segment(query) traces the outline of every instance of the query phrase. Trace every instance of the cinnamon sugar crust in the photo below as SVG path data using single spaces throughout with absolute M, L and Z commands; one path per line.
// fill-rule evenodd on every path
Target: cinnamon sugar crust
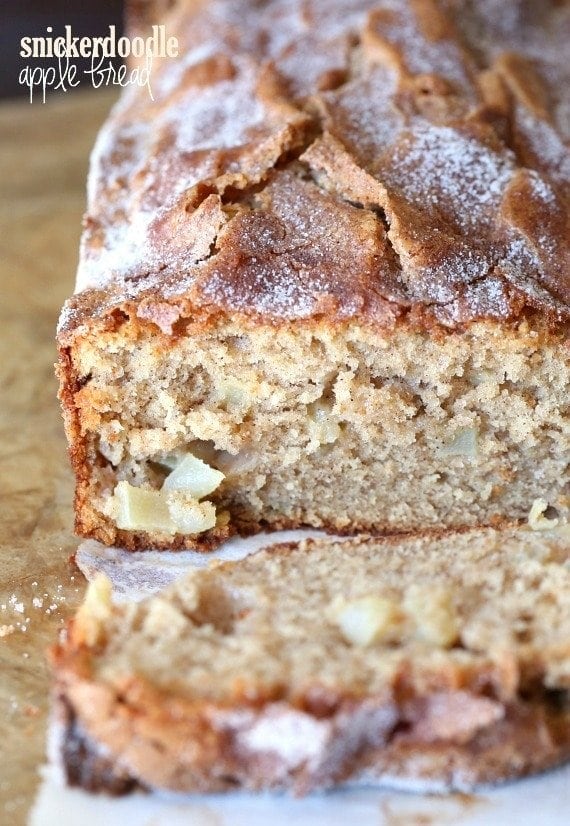
M 104 749 L 84 731 L 63 697 L 55 701 L 58 717 L 63 726 L 61 734 L 61 758 L 67 782 L 93 793 L 121 795 L 137 790 L 148 791 L 165 787 L 180 792 L 229 792 L 240 789 L 253 791 L 284 790 L 299 795 L 336 786 L 380 786 L 422 792 L 468 791 L 545 771 L 570 758 L 569 713 L 524 701 L 505 708 L 503 719 L 467 743 L 441 742 L 410 742 L 398 737 L 383 747 L 369 746 L 339 771 L 315 777 L 308 773 L 287 778 L 278 776 L 279 764 L 272 756 L 247 756 L 222 740 L 215 755 L 217 766 L 181 770 L 180 766 L 172 766 L 166 776 L 148 778 L 148 769 L 157 767 L 153 760 L 149 767 L 146 755 L 140 754 L 141 770 L 125 768 L 112 752 Z M 465 697 L 461 696 L 450 702 L 458 702 L 460 712 L 465 713 Z M 174 760 L 178 749 L 173 743 Z M 145 773 L 145 781 L 138 774 Z
M 119 307 L 134 315 L 143 303 L 143 316 L 163 324 L 179 316 L 181 301 L 203 311 L 245 312 L 277 321 L 323 315 L 330 319 L 356 317 L 387 326 L 408 312 L 451 327 L 481 318 L 512 319 L 533 307 L 556 323 L 567 316 L 570 293 L 568 233 L 568 70 L 563 57 L 570 33 L 568 4 L 549 2 L 377 2 L 241 2 L 175 3 L 162 22 L 179 38 L 181 58 L 153 66 L 153 102 L 145 89 L 127 91 L 103 130 L 94 152 L 76 295 L 68 302 L 61 318 L 60 341 L 69 343 L 81 327 Z

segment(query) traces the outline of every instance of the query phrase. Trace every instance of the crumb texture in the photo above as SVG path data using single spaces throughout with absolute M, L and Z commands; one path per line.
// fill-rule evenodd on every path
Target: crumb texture
M 479 782 L 496 782 L 551 765 L 570 754 L 568 691 L 570 687 L 570 583 L 568 526 L 545 531 L 515 528 L 386 540 L 316 541 L 268 549 L 243 560 L 193 572 L 158 595 L 136 604 L 109 607 L 104 593 L 103 611 L 95 598 L 106 589 L 96 581 L 66 640 L 52 652 L 57 694 L 67 717 L 70 742 L 77 740 L 117 770 L 118 775 L 145 786 L 176 789 L 291 788 L 300 793 L 350 780 L 378 781 L 387 778 L 430 783 L 437 788 L 468 788 Z M 351 631 L 359 633 L 346 633 L 347 608 L 352 610 Z M 93 777 L 78 781 L 97 786 Z
M 123 674 L 135 673 L 165 690 L 187 691 L 192 697 L 220 701 L 235 694 L 269 696 L 290 700 L 316 680 L 328 688 L 356 694 L 381 692 L 387 676 L 399 668 L 403 654 L 415 663 L 410 683 L 423 680 L 433 664 L 449 663 L 451 668 L 491 666 L 495 657 L 510 657 L 514 686 L 531 684 L 536 678 L 552 689 L 570 687 L 570 612 L 569 527 L 540 534 L 527 529 L 479 530 L 442 536 L 384 540 L 308 541 L 296 547 L 262 551 L 235 563 L 222 563 L 192 573 L 143 603 L 115 607 L 114 613 L 90 611 L 107 629 L 110 640 L 96 662 L 100 678 L 121 681 Z M 335 616 L 335 600 L 358 608 L 363 599 L 373 597 L 393 605 L 387 624 L 392 626 L 392 637 L 371 640 L 364 646 L 344 638 Z M 435 635 L 429 632 L 438 624 L 453 634 Z
M 235 531 L 247 533 L 265 524 L 283 527 L 306 525 L 338 531 L 402 532 L 443 525 L 457 527 L 526 518 L 537 499 L 557 517 L 568 513 L 570 434 L 568 412 L 569 360 L 565 344 L 524 326 L 507 336 L 501 325 L 488 322 L 438 340 L 405 326 L 386 336 L 353 322 L 273 329 L 226 317 L 214 326 L 179 337 L 164 349 L 151 329 L 117 331 L 86 336 L 74 352 L 75 371 L 89 379 L 72 399 L 81 424 L 84 458 L 76 453 L 78 530 L 109 544 L 131 547 L 205 547 Z M 195 516 L 189 492 L 165 490 L 175 474 L 187 485 L 192 481 L 172 467 L 181 467 L 199 456 L 217 483 L 201 506 L 209 511 Z M 129 494 L 129 522 L 116 504 Z M 177 512 L 172 496 L 184 497 Z

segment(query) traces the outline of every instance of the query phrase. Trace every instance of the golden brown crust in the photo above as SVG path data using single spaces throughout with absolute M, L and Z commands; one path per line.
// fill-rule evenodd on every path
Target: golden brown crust
M 387 696 L 374 698 L 332 694 L 315 686 L 294 701 L 238 697 L 223 705 L 163 694 L 139 678 L 131 679 L 117 692 L 92 678 L 88 652 L 69 645 L 52 648 L 51 661 L 56 674 L 55 705 L 62 731 L 60 752 L 69 784 L 120 795 L 136 788 L 156 788 L 182 792 L 214 792 L 242 788 L 251 790 L 278 789 L 300 794 L 347 783 L 377 783 L 423 790 L 468 790 L 482 784 L 493 784 L 541 771 L 570 758 L 570 713 L 566 704 L 546 692 L 535 697 L 498 700 L 495 696 L 477 693 L 475 677 L 472 690 L 450 690 L 446 674 L 441 674 L 441 690 L 434 684 L 430 695 L 414 697 L 402 674 Z M 296 727 L 307 726 L 306 738 L 316 737 L 314 726 L 328 730 L 319 759 L 288 766 L 287 758 L 245 745 L 247 733 L 269 722 L 270 726 L 292 714 Z M 499 669 L 495 675 L 480 675 L 488 693 L 493 678 L 501 685 Z M 444 722 L 431 720 L 429 708 L 434 705 L 444 712 Z M 364 722 L 367 732 L 354 745 L 350 737 Z
M 547 770 L 570 758 L 570 739 L 560 740 L 560 735 L 551 736 L 550 732 L 560 732 L 560 714 L 545 718 L 542 710 L 524 706 L 509 710 L 508 720 L 498 725 L 491 736 L 487 733 L 468 745 L 442 744 L 413 744 L 396 741 L 387 748 L 368 752 L 346 769 L 342 777 L 335 778 L 335 784 L 393 785 L 411 790 L 454 790 L 465 791 L 479 786 L 499 783 Z M 112 754 L 103 754 L 78 725 L 76 718 L 61 704 L 63 724 L 61 756 L 67 782 L 91 792 L 121 795 L 137 789 L 148 790 L 148 786 L 123 768 Z M 204 782 L 197 777 L 177 791 L 230 791 L 240 788 L 255 790 L 266 788 L 262 765 L 256 775 L 240 781 L 230 773 Z M 311 791 L 304 785 L 293 789 L 298 795 Z
M 324 315 L 331 320 L 356 317 L 390 328 L 402 315 L 454 327 L 481 318 L 508 320 L 535 308 L 556 326 L 569 311 L 568 153 L 565 147 L 565 51 L 569 18 L 567 4 L 528 2 L 470 4 L 431 0 L 426 4 L 382 2 L 311 2 L 258 4 L 245 0 L 239 3 L 176 3 L 164 22 L 178 34 L 183 61 L 167 60 L 154 68 L 154 104 L 145 89 L 124 97 L 101 136 L 93 159 L 77 294 L 66 304 L 59 329 L 62 343 L 117 307 L 140 313 L 163 327 L 195 310 L 246 313 L 273 322 Z M 138 26 L 166 12 L 167 4 L 138 4 Z

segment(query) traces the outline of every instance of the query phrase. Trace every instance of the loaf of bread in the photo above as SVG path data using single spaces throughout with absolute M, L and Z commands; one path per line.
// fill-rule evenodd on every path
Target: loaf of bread
M 381 783 L 414 789 L 465 789 L 541 770 L 570 756 L 570 536 L 568 526 L 541 531 L 480 529 L 437 536 L 374 539 L 322 540 L 264 550 L 243 560 L 195 570 L 164 591 L 137 604 L 112 605 L 107 579 L 95 579 L 65 639 L 52 651 L 56 707 L 63 727 L 60 750 L 69 782 L 94 790 L 121 792 L 136 787 L 177 790 L 286 789 L 298 794 L 347 782 Z
M 93 154 L 76 294 L 65 304 L 59 327 L 61 397 L 76 482 L 77 533 L 126 548 L 211 548 L 231 534 L 305 525 L 340 532 L 402 532 L 437 527 L 493 525 L 524 517 L 537 497 L 561 514 L 568 507 L 569 267 L 568 41 L 570 5 L 552 0 L 407 0 L 295 0 L 133 3 L 133 32 L 159 20 L 179 42 L 180 57 L 153 62 L 151 88 L 127 88 L 100 135 Z

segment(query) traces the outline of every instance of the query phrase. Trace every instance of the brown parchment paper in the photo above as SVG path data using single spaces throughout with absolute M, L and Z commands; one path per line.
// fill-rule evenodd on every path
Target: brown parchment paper
M 78 545 L 72 530 L 72 487 L 53 371 L 55 325 L 61 304 L 73 287 L 89 153 L 97 130 L 116 95 L 90 91 L 54 97 L 43 106 L 40 101 L 0 103 L 0 823 L 12 826 L 24 823 L 37 787 L 39 766 L 43 763 L 48 691 L 44 651 L 83 594 L 84 578 L 69 559 Z

